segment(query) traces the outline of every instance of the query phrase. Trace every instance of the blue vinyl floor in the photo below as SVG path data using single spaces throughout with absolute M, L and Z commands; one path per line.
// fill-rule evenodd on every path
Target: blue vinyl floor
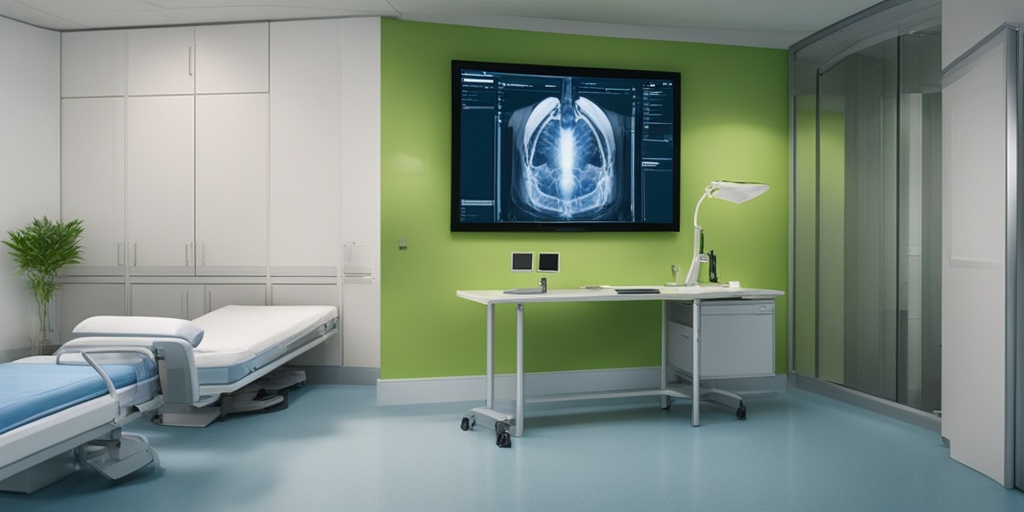
M 458 423 L 469 404 L 377 407 L 372 386 L 309 385 L 292 393 L 289 409 L 271 413 L 233 416 L 203 429 L 168 427 L 138 421 L 125 430 L 145 434 L 161 456 L 161 469 L 143 471 L 120 483 L 110 483 L 91 470 L 83 470 L 32 495 L 0 494 L 0 511 L 188 511 L 660 511 L 1024 511 L 1024 492 L 1008 489 L 951 459 L 938 434 L 798 389 L 747 398 L 748 420 L 736 421 L 733 410 L 709 405 L 702 408 L 702 427 L 689 427 L 689 403 L 681 400 L 666 412 L 652 399 L 609 402 L 588 402 L 528 407 L 523 438 L 513 438 L 511 448 L 497 448 L 492 431 L 480 428 L 464 433 Z

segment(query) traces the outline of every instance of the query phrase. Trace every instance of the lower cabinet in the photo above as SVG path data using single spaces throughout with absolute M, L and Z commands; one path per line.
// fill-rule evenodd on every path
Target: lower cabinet
M 134 316 L 156 316 L 189 319 L 194 319 L 222 306 L 233 304 L 238 305 L 266 305 L 266 284 L 131 284 L 130 314 Z
M 125 285 L 120 283 L 63 283 L 58 293 L 57 304 L 58 311 L 57 318 L 58 335 L 57 339 L 62 343 L 74 338 L 73 330 L 76 325 L 88 317 L 100 315 L 126 315 Z
M 774 300 L 707 300 L 701 303 L 700 332 L 701 364 L 700 369 L 701 379 L 760 377 L 773 376 L 775 367 L 774 322 Z M 669 303 L 669 318 L 667 344 L 667 362 L 687 374 L 692 374 L 693 324 L 691 303 Z

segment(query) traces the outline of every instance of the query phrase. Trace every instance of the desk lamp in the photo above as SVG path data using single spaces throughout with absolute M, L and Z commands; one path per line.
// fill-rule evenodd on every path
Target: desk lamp
M 701 204 L 708 197 L 723 199 L 739 205 L 762 194 L 768 190 L 769 186 L 765 184 L 728 181 L 711 181 L 696 205 L 693 224 L 694 230 L 694 241 L 693 258 L 684 283 L 685 286 L 696 286 L 701 263 L 708 261 L 707 255 L 703 254 L 702 229 L 698 223 L 698 215 Z

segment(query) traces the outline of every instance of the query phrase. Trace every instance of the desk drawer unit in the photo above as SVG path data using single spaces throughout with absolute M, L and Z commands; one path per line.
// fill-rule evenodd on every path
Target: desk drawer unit
M 701 379 L 757 377 L 773 376 L 775 372 L 774 320 L 775 300 L 706 300 L 701 302 Z M 668 303 L 667 363 L 680 369 L 688 374 L 692 373 L 692 351 L 693 347 L 692 326 L 692 304 L 685 302 Z

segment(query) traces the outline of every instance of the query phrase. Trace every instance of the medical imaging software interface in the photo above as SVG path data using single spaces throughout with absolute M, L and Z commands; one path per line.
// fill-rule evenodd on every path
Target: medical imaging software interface
M 556 223 L 614 223 L 621 224 L 672 223 L 674 219 L 675 97 L 673 80 L 660 78 L 600 77 L 507 73 L 463 69 L 461 75 L 459 221 L 474 224 Z

